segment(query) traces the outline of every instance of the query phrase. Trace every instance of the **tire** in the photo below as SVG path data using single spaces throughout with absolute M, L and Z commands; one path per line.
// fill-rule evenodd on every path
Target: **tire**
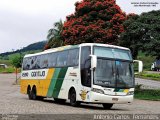
M 31 94 L 32 100 L 36 100 L 37 98 L 36 91 L 36 87 L 33 87 L 32 90 Z
M 28 88 L 27 92 L 29 100 L 32 100 L 32 92 L 30 88 Z
M 108 103 L 104 103 L 102 104 L 104 109 L 111 109 L 113 105 L 113 104 Z
M 71 106 L 76 107 L 80 105 L 80 102 L 78 101 L 76 101 L 76 93 L 74 89 L 72 89 L 70 93 L 70 104 Z
M 67 100 L 63 99 L 54 98 L 54 100 L 56 103 L 60 103 L 64 104 L 66 101 Z

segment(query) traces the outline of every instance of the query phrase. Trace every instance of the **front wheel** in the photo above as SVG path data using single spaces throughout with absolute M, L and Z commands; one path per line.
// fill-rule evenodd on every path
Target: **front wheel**
M 111 109 L 113 105 L 114 104 L 106 103 L 101 104 L 103 105 L 104 109 Z
M 70 94 L 70 105 L 75 107 L 80 105 L 80 102 L 76 101 L 76 93 L 74 89 L 73 89 Z

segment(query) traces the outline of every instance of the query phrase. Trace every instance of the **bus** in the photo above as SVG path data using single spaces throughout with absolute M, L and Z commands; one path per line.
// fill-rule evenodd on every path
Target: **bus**
M 105 44 L 91 43 L 84 43 L 77 45 L 71 45 L 55 48 L 49 49 L 38 53 L 25 55 L 23 60 L 20 85 L 21 85 L 20 91 L 24 94 L 28 94 L 29 99 L 33 100 L 47 98 L 54 98 L 55 101 L 61 103 L 67 100 L 69 101 L 71 106 L 77 106 L 81 103 L 91 103 L 102 104 L 105 109 L 110 109 L 114 104 L 123 103 L 131 103 L 133 100 L 134 91 L 135 83 L 133 65 L 133 61 L 132 57 L 131 52 L 128 48 L 117 46 Z

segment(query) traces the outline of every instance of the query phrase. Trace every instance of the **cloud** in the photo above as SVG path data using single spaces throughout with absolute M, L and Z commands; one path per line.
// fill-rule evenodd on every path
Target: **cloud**
M 65 20 L 66 16 L 72 13 L 74 13 L 75 9 L 74 3 L 77 1 L 82 1 L 80 0 L 0 0 L 0 53 L 8 51 L 10 51 L 13 49 L 18 49 L 22 47 L 24 47 L 30 44 L 38 41 L 45 40 L 47 35 L 47 31 L 52 27 L 53 23 L 58 21 L 60 19 Z M 116 0 L 117 2 L 124 11 L 128 13 L 133 12 L 138 13 L 143 11 L 145 10 L 140 10 L 131 6 L 130 7 L 130 2 L 136 0 Z M 154 0 L 152 1 L 156 1 L 160 2 L 158 0 Z
M 45 40 L 47 35 L 47 31 L 52 27 L 53 23 L 58 21 L 60 19 L 65 20 L 66 15 L 68 15 L 74 12 L 74 4 L 77 0 L 48 0 L 0 0 L 0 49 L 0 53 L 8 51 L 10 51 L 13 49 L 18 49 L 34 42 Z

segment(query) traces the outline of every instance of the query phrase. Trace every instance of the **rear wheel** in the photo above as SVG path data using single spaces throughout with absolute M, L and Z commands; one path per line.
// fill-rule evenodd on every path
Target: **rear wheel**
M 72 91 L 71 89 L 70 96 L 70 105 L 75 107 L 80 105 L 80 102 L 76 101 L 76 93 L 74 89 Z
M 104 109 L 111 109 L 113 105 L 114 104 L 106 103 L 101 104 L 103 105 Z
M 29 100 L 33 99 L 32 98 L 32 96 L 31 92 L 32 92 L 30 87 L 28 87 L 27 92 Z
M 31 96 L 33 100 L 36 100 L 37 98 L 36 91 L 36 87 L 33 87 L 32 89 Z

